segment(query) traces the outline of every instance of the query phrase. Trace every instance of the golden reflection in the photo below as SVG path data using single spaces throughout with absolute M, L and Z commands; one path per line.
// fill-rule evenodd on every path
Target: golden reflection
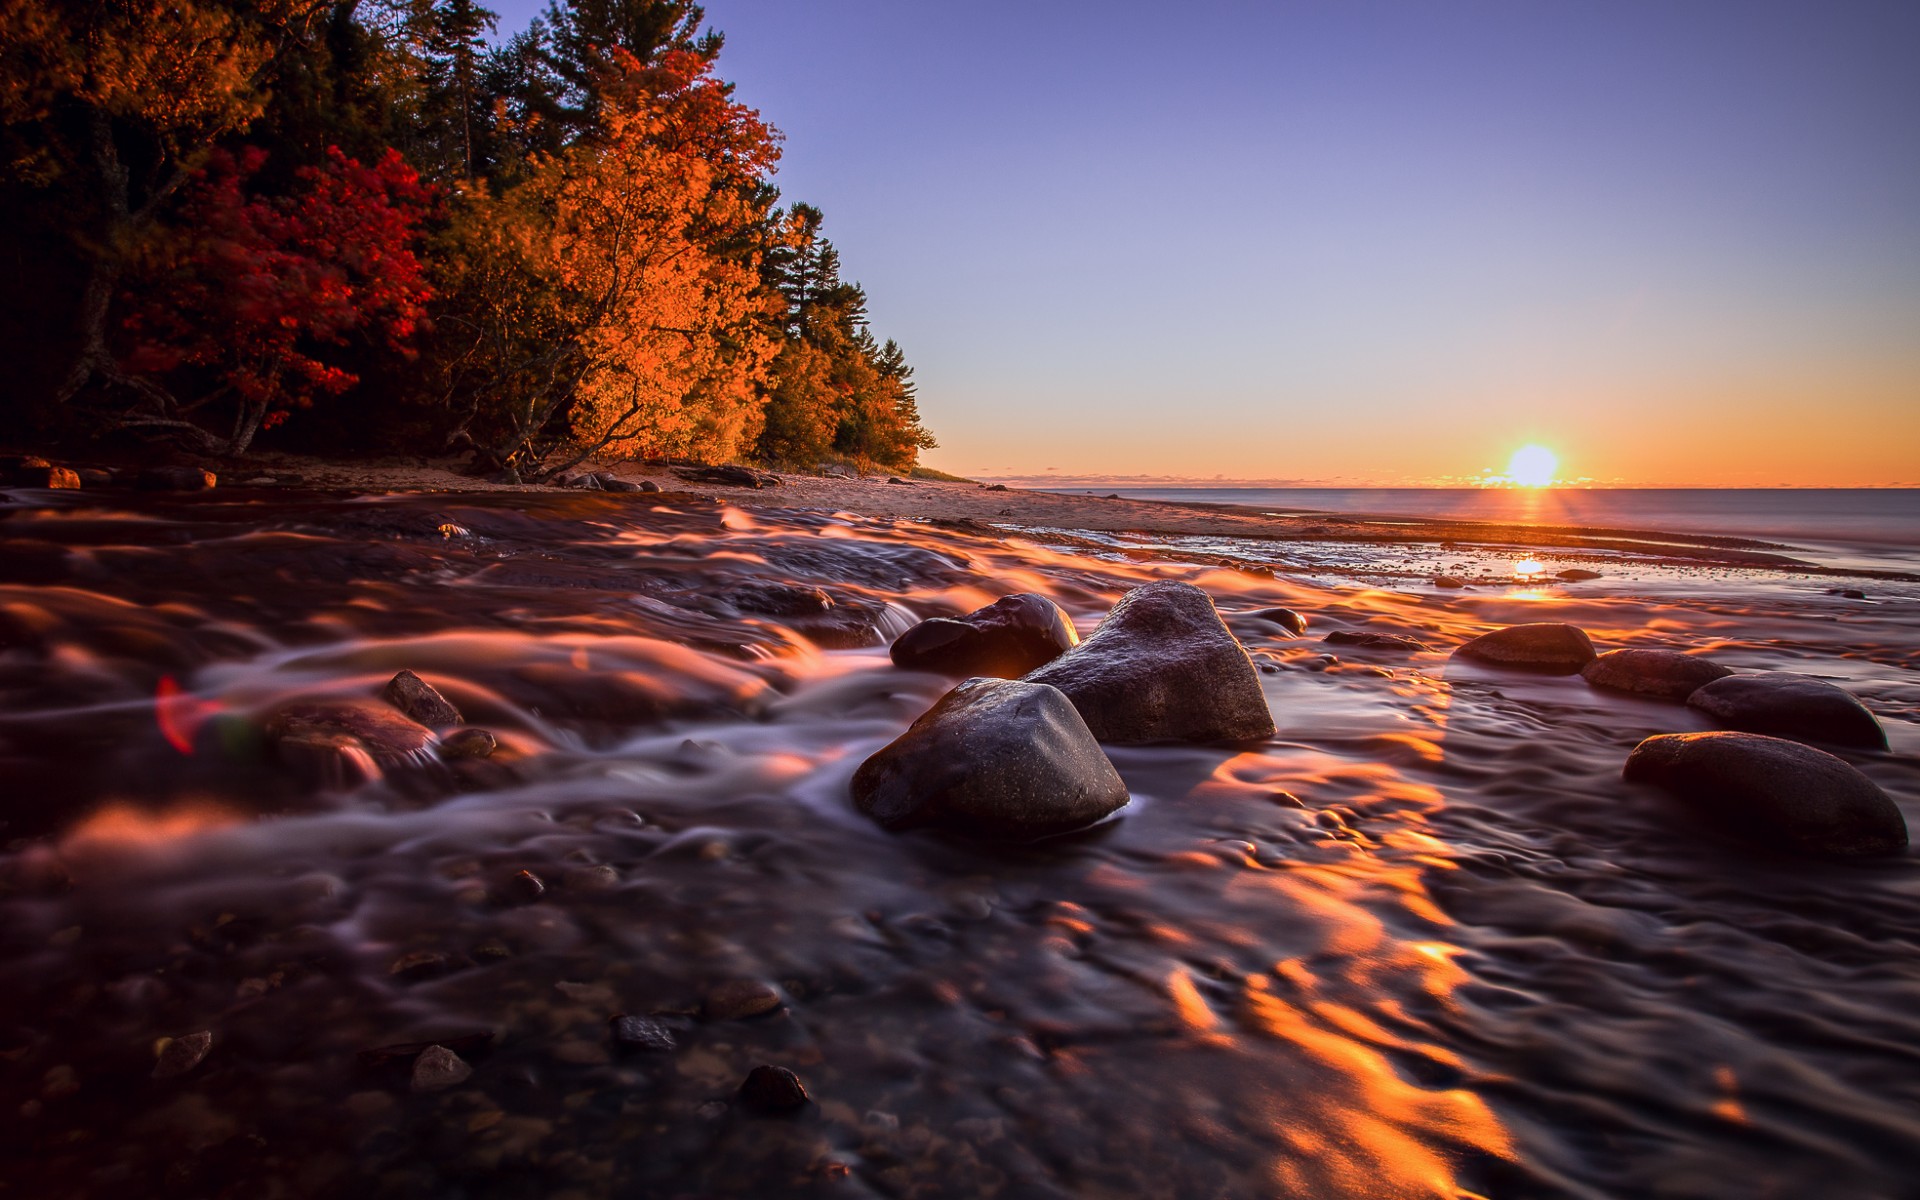
M 1515 580 L 1521 582 L 1535 582 L 1543 577 L 1546 569 L 1545 564 L 1536 559 L 1530 557 L 1519 561 L 1514 564 L 1513 573 Z

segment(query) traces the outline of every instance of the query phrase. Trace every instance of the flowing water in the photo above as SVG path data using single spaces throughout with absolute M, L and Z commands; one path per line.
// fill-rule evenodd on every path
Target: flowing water
M 1920 872 L 1913 857 L 1850 865 L 1788 860 L 1720 840 L 1618 775 L 1641 736 L 1706 727 L 1685 707 L 1449 663 L 1448 648 L 1497 623 L 1568 619 L 1608 646 L 1686 645 L 1735 667 L 1799 670 L 1840 681 L 1880 715 L 1893 750 L 1848 755 L 1920 824 L 1920 597 L 1898 584 L 1840 597 L 1829 579 L 1750 571 L 1436 593 L 1273 573 L 1250 547 L 1072 541 L 1048 534 L 604 496 L 345 496 L 233 491 L 175 500 L 15 491 L 0 509 L 0 967 L 0 1193 L 22 1196 L 887 1197 L 1904 1197 L 1920 1191 Z M 884 646 L 912 621 L 1027 589 L 1053 596 L 1087 633 L 1126 588 L 1170 576 L 1206 587 L 1256 659 L 1280 732 L 1257 746 L 1112 748 L 1132 803 L 1097 829 L 1016 849 L 880 831 L 850 810 L 848 777 L 952 682 L 890 667 Z M 318 773 L 271 749 L 264 731 L 289 704 L 371 703 L 400 668 L 416 670 L 501 743 L 491 758 L 347 754 Z M 794 1069 L 816 1101 L 791 1117 L 753 1116 L 734 1093 L 759 1063 Z M 703 1014 L 702 999 L 737 979 L 773 984 L 784 1007 L 741 1020 Z M 678 1043 L 668 1053 L 616 1054 L 606 1022 L 618 1013 L 657 1015 Z M 473 1075 L 438 1092 L 409 1089 L 408 1065 L 428 1042 L 454 1048 Z M 1430 652 L 1328 651 L 1318 636 L 1337 627 L 1412 633 Z M 154 1079 L 157 1045 L 206 1030 L 212 1049 L 189 1072 Z M 1236 614 L 1277 603 L 1309 615 L 1306 638 Z

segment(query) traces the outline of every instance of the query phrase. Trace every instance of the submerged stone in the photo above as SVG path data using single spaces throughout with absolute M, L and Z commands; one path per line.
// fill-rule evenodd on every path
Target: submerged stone
M 1058 657 L 1078 644 L 1079 638 L 1067 614 L 1046 597 L 1033 593 L 1012 594 L 958 618 L 939 617 L 923 621 L 899 637 L 889 650 L 893 663 L 905 669 L 938 672 L 953 675 L 1017 678 Z
M 1509 627 L 1484 634 L 1458 647 L 1453 655 L 1498 666 L 1515 667 L 1556 674 L 1574 674 L 1596 658 L 1596 654 L 1587 633 L 1577 627 L 1561 623 L 1528 623 Z
M 1650 695 L 1676 700 L 1684 700 L 1701 686 L 1732 674 L 1731 669 L 1703 658 L 1665 648 L 1631 648 L 1613 650 L 1599 655 L 1580 670 L 1589 685 L 1604 689 Z
M 1887 737 L 1875 717 L 1850 692 L 1822 680 L 1786 672 L 1765 672 L 1728 676 L 1702 686 L 1687 697 L 1688 704 L 1734 730 L 1871 749 L 1887 749 Z
M 213 1038 L 212 1032 L 203 1030 L 168 1040 L 161 1048 L 152 1075 L 153 1079 L 166 1079 L 183 1075 L 197 1067 L 210 1054 Z
M 1323 641 L 1329 644 L 1374 649 L 1413 652 L 1427 650 L 1426 645 L 1409 636 L 1371 631 L 1358 631 L 1336 630 L 1327 634 Z
M 1207 593 L 1188 583 L 1161 580 L 1135 589 L 1121 598 L 1093 635 L 1069 652 L 1027 675 L 1027 681 L 1056 687 L 1070 699 L 1095 737 L 1103 742 L 1134 743 L 1158 741 L 1221 742 L 1253 740 L 1273 735 L 1275 727 L 1251 659 L 1220 617 Z
M 807 1104 L 810 1098 L 802 1082 L 794 1072 L 785 1068 L 763 1065 L 754 1067 L 741 1085 L 738 1095 L 744 1106 L 753 1111 L 768 1115 L 792 1112 Z
M 782 1007 L 784 1002 L 776 989 L 763 981 L 742 979 L 724 982 L 711 989 L 702 1000 L 702 1015 L 710 1020 L 735 1020 L 770 1013 Z
M 1622 775 L 1626 781 L 1658 786 L 1716 825 L 1742 837 L 1786 851 L 1823 856 L 1852 857 L 1898 854 L 1908 846 L 1908 832 L 1900 810 L 1879 787 L 1848 763 L 1828 753 L 1790 740 L 1751 733 L 1718 732 L 1658 735 L 1643 740 L 1629 756 Z
M 1278 606 L 1274 606 L 1250 611 L 1241 615 L 1272 622 L 1280 625 L 1297 636 L 1305 634 L 1308 624 L 1307 617 L 1292 609 Z
M 417 1093 L 441 1091 L 466 1081 L 473 1074 L 472 1067 L 450 1049 L 437 1044 L 428 1046 L 415 1060 L 410 1078 L 410 1089 Z
M 267 722 L 266 734 L 280 761 L 317 787 L 348 787 L 380 777 L 383 768 L 424 766 L 431 761 L 432 732 L 394 709 L 374 702 L 323 701 L 291 704 L 277 711 Z
M 1126 787 L 1069 699 L 1053 687 L 1030 682 L 975 678 L 954 687 L 897 739 L 867 759 L 852 778 L 854 807 L 891 831 L 932 825 L 986 838 L 1029 840 L 1085 826 L 1105 817 L 1128 802 Z
M 676 1039 L 666 1025 L 652 1017 L 622 1014 L 614 1017 L 609 1022 L 610 1035 L 615 1046 L 625 1052 L 663 1053 L 672 1051 L 676 1045 Z

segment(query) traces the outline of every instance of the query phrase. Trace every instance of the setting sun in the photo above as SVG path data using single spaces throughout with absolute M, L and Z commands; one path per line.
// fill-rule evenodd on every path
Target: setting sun
M 1533 487 L 1549 487 L 1555 482 L 1558 465 L 1557 456 L 1551 451 L 1539 445 L 1526 445 L 1515 451 L 1509 461 L 1506 473 L 1507 480 L 1516 486 Z

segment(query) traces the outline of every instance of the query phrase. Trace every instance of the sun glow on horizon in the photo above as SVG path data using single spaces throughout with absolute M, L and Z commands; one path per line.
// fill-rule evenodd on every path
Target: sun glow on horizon
M 1537 444 L 1529 444 L 1515 450 L 1510 458 L 1505 475 L 1505 482 L 1518 487 L 1541 488 L 1552 486 L 1556 482 L 1559 463 L 1558 457 L 1550 450 Z

